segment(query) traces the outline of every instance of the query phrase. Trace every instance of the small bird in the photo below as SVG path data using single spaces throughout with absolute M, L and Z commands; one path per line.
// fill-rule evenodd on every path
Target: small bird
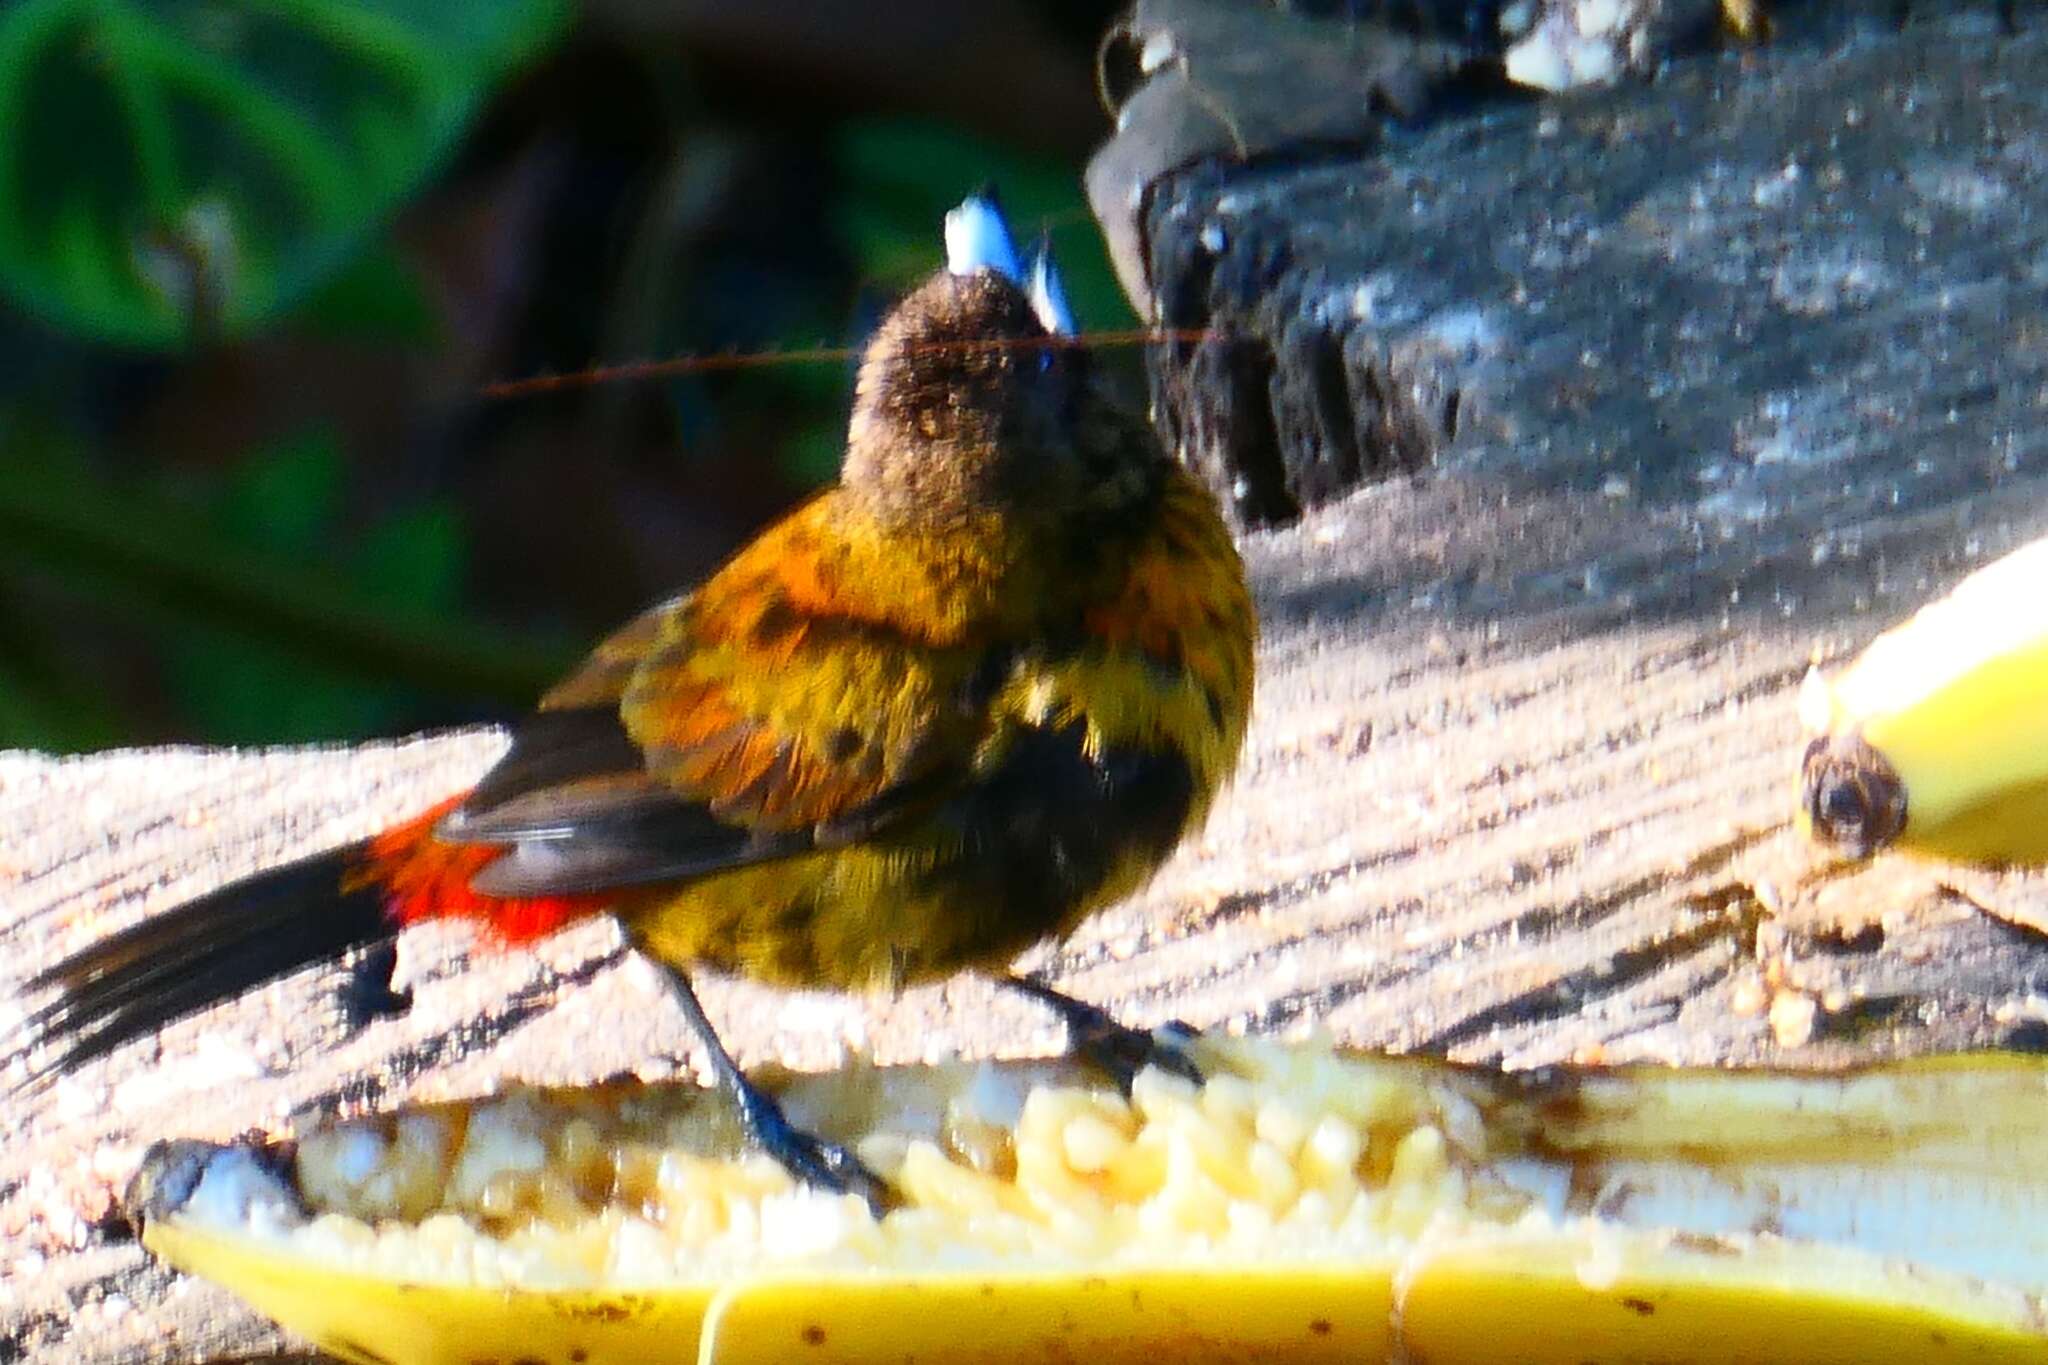
M 696 589 L 650 608 L 607 639 L 516 728 L 507 754 L 468 792 L 378 837 L 238 881 L 89 946 L 34 978 L 27 1038 L 16 1051 L 34 1082 L 68 1071 L 194 1012 L 429 919 L 467 919 L 500 943 L 525 943 L 588 915 L 616 915 L 633 947 L 661 966 L 751 1137 L 801 1179 L 887 1206 L 888 1190 L 847 1151 L 797 1130 L 732 1061 L 697 1001 L 687 971 L 697 963 L 789 988 L 887 989 L 975 968 L 1066 1010 L 1077 1036 L 1130 1044 L 1106 1014 L 1004 970 L 1019 953 L 1137 889 L 1204 815 L 1239 755 L 1252 695 L 1255 618 L 1238 555 L 1210 493 L 1164 454 L 1146 422 L 1111 399 L 1078 344 L 1049 249 L 1023 260 L 992 197 L 974 196 L 947 216 L 947 265 L 900 302 L 864 349 L 840 481 L 769 528 Z

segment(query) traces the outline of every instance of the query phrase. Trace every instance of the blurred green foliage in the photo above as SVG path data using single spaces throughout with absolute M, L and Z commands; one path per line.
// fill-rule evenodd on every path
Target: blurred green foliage
M 0 288 L 53 323 L 97 338 L 140 345 L 171 345 L 260 327 L 334 274 L 449 149 L 494 83 L 554 39 L 568 16 L 564 0 L 469 3 L 417 0 L 16 0 L 0 13 Z
M 385 241 L 373 239 L 293 311 L 294 321 L 310 331 L 332 337 L 360 337 L 384 344 L 427 345 L 436 338 L 436 321 L 413 272 Z
M 534 696 L 575 654 L 566 644 L 511 641 L 456 618 L 461 573 L 459 528 L 446 510 L 425 504 L 394 513 L 351 540 L 339 537 L 335 523 L 342 472 L 338 450 L 319 433 L 247 457 L 215 488 L 175 491 L 152 479 L 113 481 L 96 474 L 87 456 L 33 423 L 15 423 L 0 439 L 0 566 L 56 572 L 69 588 L 158 638 L 187 703 L 218 740 L 309 739 L 364 732 L 391 717 L 396 683 L 515 704 Z M 97 680 L 79 677 L 58 696 L 0 670 L 0 718 L 62 710 L 69 694 L 92 695 Z M 61 728 L 104 729 L 104 722 L 83 716 Z M 29 638 L 25 622 L 9 640 Z
M 384 516 L 355 536 L 342 531 L 347 474 L 341 449 L 330 432 L 316 430 L 250 454 L 208 496 L 212 506 L 193 507 L 184 525 L 200 554 L 232 558 L 248 572 L 279 564 L 328 563 L 339 573 L 339 599 L 305 622 L 305 632 L 327 632 L 335 604 L 372 626 L 337 660 L 310 660 L 299 631 L 253 635 L 241 628 L 251 604 L 228 597 L 214 614 L 194 612 L 163 640 L 172 681 L 209 737 L 229 743 L 312 740 L 375 732 L 403 714 L 399 676 L 455 673 L 449 683 L 463 690 L 487 689 L 515 705 L 533 695 L 554 673 L 537 657 L 529 668 L 522 653 L 493 669 L 466 671 L 478 659 L 446 660 L 425 643 L 446 641 L 440 622 L 461 616 L 463 539 L 454 509 L 426 501 Z
M 0 292 L 16 309 L 0 315 L 0 745 L 76 751 L 145 738 L 244 743 L 339 739 L 519 710 L 611 625 L 701 570 L 839 464 L 853 364 L 795 365 L 498 405 L 477 397 L 482 380 L 678 352 L 847 344 L 938 261 L 940 218 L 967 190 L 993 180 L 1021 233 L 1050 229 L 1084 328 L 1131 325 L 1065 149 L 1019 149 L 938 112 L 732 103 L 688 54 L 573 24 L 564 0 L 18 0 L 0 9 Z M 1070 24 L 1078 71 L 1094 21 Z

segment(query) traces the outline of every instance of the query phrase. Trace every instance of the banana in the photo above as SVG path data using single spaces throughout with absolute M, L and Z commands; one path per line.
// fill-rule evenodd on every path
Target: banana
M 527 1091 L 306 1128 L 293 1143 L 160 1143 L 128 1194 L 146 1246 L 173 1265 L 218 1281 L 329 1353 L 360 1362 L 891 1361 L 1427 1360 L 1433 1362 L 2040 1361 L 2048 1358 L 2048 1186 L 2036 1158 L 2048 1140 L 2048 1061 L 1988 1055 L 1908 1063 L 1831 1076 L 1650 1069 L 1510 1074 L 1262 1041 L 1201 1038 L 1191 1045 L 1206 1084 L 1146 1070 L 1126 1096 L 1063 1060 L 844 1070 L 776 1085 L 792 1117 L 854 1147 L 903 1194 L 904 1204 L 877 1222 L 858 1199 L 808 1191 L 743 1147 L 724 1104 L 687 1085 Z
M 2048 863 L 2048 536 L 1968 575 L 1952 592 L 1878 638 L 1832 683 L 1813 670 L 1802 688 L 1799 710 L 1811 739 L 1802 764 L 1800 820 L 1813 836 L 1859 859 L 1886 847 L 1955 861 L 1996 864 Z
M 1723 27 L 1740 39 L 1751 42 L 1764 42 L 1771 36 L 1774 24 L 1765 0 L 1721 0 L 1720 9 Z

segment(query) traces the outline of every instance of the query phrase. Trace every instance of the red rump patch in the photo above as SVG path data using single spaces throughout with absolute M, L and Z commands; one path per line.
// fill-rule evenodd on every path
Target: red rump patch
M 442 843 L 432 837 L 433 827 L 445 813 L 460 803 L 466 794 L 457 794 L 413 820 L 384 832 L 369 843 L 361 865 L 350 874 L 349 888 L 374 884 L 384 888 L 388 915 L 401 926 L 443 917 L 479 922 L 493 938 L 512 944 L 545 937 L 569 921 L 608 909 L 612 899 L 602 895 L 502 898 L 483 895 L 470 888 L 470 879 L 501 853 L 495 846 Z

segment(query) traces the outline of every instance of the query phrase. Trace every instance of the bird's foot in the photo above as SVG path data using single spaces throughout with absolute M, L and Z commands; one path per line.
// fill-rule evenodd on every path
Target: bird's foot
M 747 1081 L 739 1085 L 735 1104 L 746 1136 L 782 1166 L 796 1181 L 839 1194 L 852 1193 L 861 1198 L 877 1221 L 902 1202 L 894 1189 L 867 1167 L 851 1150 L 801 1129 L 791 1122 L 776 1100 Z
M 1006 983 L 1056 1011 L 1068 1026 L 1070 1049 L 1112 1078 L 1127 1096 L 1139 1072 L 1152 1065 L 1200 1086 L 1206 1078 L 1183 1046 L 1200 1032 L 1181 1021 L 1175 1020 L 1152 1032 L 1124 1025 L 1100 1007 L 1074 998 L 1038 981 L 1011 977 Z
M 709 1051 L 712 1072 L 720 1088 L 732 1098 L 744 1134 L 800 1182 L 838 1194 L 851 1193 L 860 1197 L 877 1220 L 901 1202 L 895 1192 L 848 1149 L 802 1130 L 790 1121 L 778 1100 L 757 1087 L 733 1060 L 704 1010 L 685 971 L 659 958 L 652 960 L 668 984 L 670 994 Z

